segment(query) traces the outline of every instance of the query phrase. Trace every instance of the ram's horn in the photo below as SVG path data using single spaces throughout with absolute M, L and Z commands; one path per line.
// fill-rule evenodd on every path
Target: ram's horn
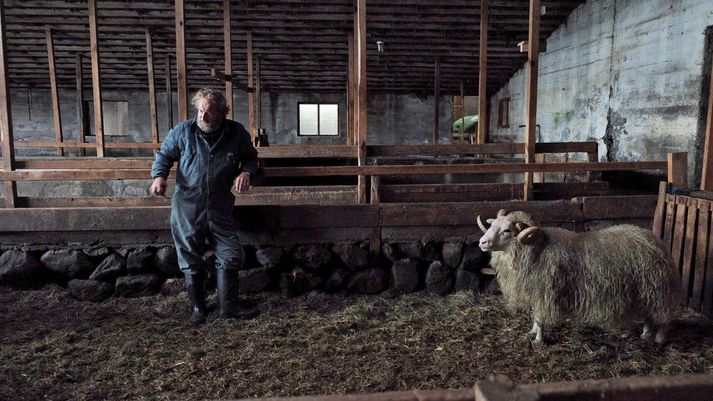
M 477 221 L 478 225 L 481 229 L 483 232 L 483 233 L 487 232 L 488 228 L 485 226 L 481 220 L 480 215 L 477 216 Z
M 532 227 L 528 227 L 523 230 L 518 234 L 517 239 L 520 243 L 526 244 L 528 243 L 530 238 L 539 231 L 539 227 L 538 226 L 534 226 Z
M 539 223 L 529 214 L 525 212 L 521 211 L 516 211 L 509 214 L 513 221 L 517 222 L 522 223 L 530 227 L 534 227 L 539 226 Z
M 505 209 L 501 209 L 497 212 L 497 216 L 498 218 L 507 215 L 507 213 Z

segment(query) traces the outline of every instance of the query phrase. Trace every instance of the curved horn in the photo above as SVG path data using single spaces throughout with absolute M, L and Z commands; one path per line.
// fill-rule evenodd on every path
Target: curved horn
M 501 217 L 505 216 L 507 213 L 505 209 L 501 209 L 497 212 L 497 216 L 498 218 Z
M 483 233 L 487 232 L 488 228 L 485 226 L 481 220 L 480 215 L 478 215 L 477 218 L 477 222 L 479 226 L 483 232 Z
M 539 223 L 529 214 L 525 212 L 521 211 L 516 211 L 509 214 L 510 217 L 516 222 L 523 223 L 528 226 L 533 227 L 539 226 Z
M 537 233 L 539 231 L 539 227 L 535 226 L 531 227 L 526 228 L 519 233 L 517 237 L 518 241 L 523 244 L 527 244 L 533 235 Z

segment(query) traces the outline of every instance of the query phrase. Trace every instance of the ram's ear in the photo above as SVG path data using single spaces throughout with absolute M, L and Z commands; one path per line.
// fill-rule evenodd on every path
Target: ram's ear
M 525 228 L 518 234 L 517 238 L 519 242 L 526 245 L 532 243 L 536 238 L 539 231 L 540 230 L 538 226 L 529 227 Z

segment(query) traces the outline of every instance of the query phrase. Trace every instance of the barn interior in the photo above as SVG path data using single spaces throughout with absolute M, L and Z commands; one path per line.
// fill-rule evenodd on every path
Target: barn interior
M 694 0 L 400 0 L 178 0 L 170 1 L 0 0 L 0 129 L 2 133 L 0 207 L 0 381 L 8 399 L 164 399 L 323 396 L 358 394 L 367 401 L 398 398 L 469 399 L 580 399 L 595 393 L 608 400 L 628 400 L 653 392 L 688 400 L 713 398 L 713 339 L 708 318 L 713 312 L 713 241 L 711 237 L 713 158 L 713 3 Z M 590 328 L 557 326 L 547 347 L 534 347 L 525 336 L 529 316 L 506 311 L 488 254 L 481 251 L 476 216 L 494 217 L 500 209 L 530 212 L 541 224 L 582 232 L 625 223 L 650 228 L 672 253 L 683 308 L 667 345 L 643 344 L 630 328 L 626 337 Z M 165 197 L 150 195 L 152 160 L 172 126 L 196 116 L 190 96 L 202 86 L 224 91 L 230 108 L 228 117 L 245 125 L 259 153 L 261 169 L 248 192 L 236 194 L 234 214 L 246 261 L 240 273 L 240 297 L 262 310 L 259 318 L 246 322 L 210 321 L 201 328 L 186 327 L 189 311 L 169 224 L 174 173 Z M 214 254 L 205 253 L 208 285 L 215 285 Z M 507 375 L 511 381 L 487 381 L 491 375 Z

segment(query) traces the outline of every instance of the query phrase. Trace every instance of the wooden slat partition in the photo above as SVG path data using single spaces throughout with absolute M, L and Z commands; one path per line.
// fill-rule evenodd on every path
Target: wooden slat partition
M 680 287 L 681 303 L 710 316 L 713 316 L 713 238 L 711 238 L 711 211 L 713 207 L 712 200 L 683 195 L 660 193 L 653 223 L 653 232 L 663 240 L 665 246 L 670 249 Z M 667 189 L 666 183 L 662 183 L 661 188 L 662 192 Z

